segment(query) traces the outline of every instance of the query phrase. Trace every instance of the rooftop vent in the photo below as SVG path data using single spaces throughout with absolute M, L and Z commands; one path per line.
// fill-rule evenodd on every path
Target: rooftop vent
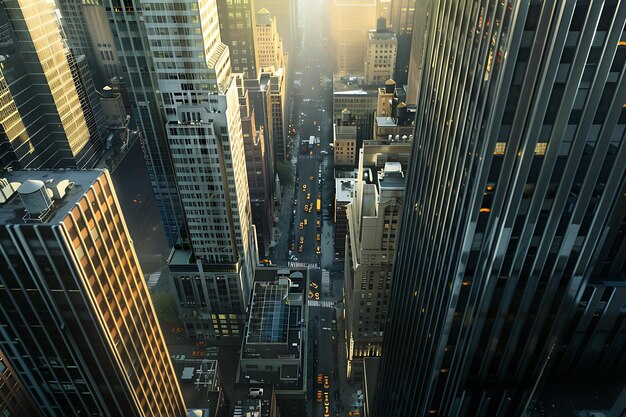
M 11 183 L 5 178 L 0 178 L 0 204 L 4 203 L 15 193 L 16 189 L 16 185 L 19 186 L 19 183 Z

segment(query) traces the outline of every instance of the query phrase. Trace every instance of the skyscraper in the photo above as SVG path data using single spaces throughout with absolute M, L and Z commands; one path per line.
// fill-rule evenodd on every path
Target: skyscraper
M 41 0 L 34 1 L 8 0 L 0 9 L 0 22 L 2 42 L 0 48 L 0 94 L 6 110 L 1 117 L 2 131 L 0 138 L 2 165 L 25 168 L 56 167 L 91 167 L 97 160 L 98 139 L 90 136 L 86 117 L 81 105 L 81 98 L 75 82 L 79 82 L 77 69 L 72 56 L 64 41 L 55 12 L 53 3 Z
M 626 52 L 623 28 L 626 20 L 626 3 L 614 1 L 591 2 L 571 0 L 547 2 L 497 1 L 444 4 L 436 1 L 428 12 L 430 17 L 412 155 L 408 173 L 405 200 L 376 397 L 376 416 L 520 416 L 550 366 L 591 276 L 597 271 L 604 254 L 623 246 L 623 237 L 607 239 L 623 228 L 623 215 L 614 215 L 625 205 L 626 123 Z M 625 271 L 622 257 L 615 270 Z
M 349 75 L 362 74 L 366 55 L 368 34 L 369 30 L 375 26 L 377 7 L 376 0 L 331 0 L 331 31 L 336 62 L 335 70 L 341 75 Z
M 151 10 L 154 3 L 145 2 L 145 6 L 137 0 L 128 3 L 128 7 L 121 7 L 118 1 L 104 0 L 115 45 L 113 49 L 116 53 L 117 63 L 111 70 L 121 79 L 130 99 L 130 110 L 139 132 L 148 170 L 160 215 L 163 223 L 163 228 L 169 245 L 189 248 L 189 243 L 184 212 L 176 181 L 176 177 L 166 133 L 164 115 L 161 110 L 163 105 L 161 96 L 156 93 L 159 89 L 153 60 L 148 57 L 151 45 L 148 40 L 142 9 Z M 170 34 L 191 35 L 191 27 L 159 28 L 159 33 Z M 179 69 L 183 77 L 187 76 L 184 68 L 172 59 L 166 64 L 159 64 Z M 162 40 L 166 45 L 180 44 L 180 39 L 170 40 Z M 173 9 L 173 4 L 162 3 L 154 6 Z M 173 54 L 173 52 L 159 52 L 159 54 Z M 194 32 L 194 38 L 199 39 L 198 34 Z M 194 9 L 190 9 L 185 14 L 190 14 Z M 195 10 L 197 14 L 197 3 Z
M 252 78 L 256 78 L 257 70 L 257 61 L 255 45 L 255 37 L 256 17 L 255 0 L 244 0 L 240 1 L 224 0 L 218 0 L 217 3 L 222 41 L 229 47 L 231 58 L 231 67 L 234 73 L 242 73 L 245 79 Z
M 0 413 L 6 416 L 18 416 L 22 415 L 36 417 L 41 417 L 41 413 L 26 390 L 2 352 L 0 350 Z
M 274 221 L 275 204 L 274 199 L 274 182 L 273 167 L 269 164 L 272 159 L 267 155 L 264 125 L 257 131 L 256 115 L 255 108 L 251 106 L 249 101 L 250 95 L 240 96 L 240 105 L 245 156 L 247 174 L 250 198 L 252 218 L 255 226 L 259 253 L 268 257 L 272 234 L 272 228 Z
M 257 11 L 264 8 L 269 11 L 270 15 L 276 18 L 276 29 L 284 45 L 284 49 L 288 56 L 294 56 L 294 48 L 298 45 L 297 26 L 297 17 L 296 2 L 289 0 L 254 0 Z
M 188 244 L 176 247 L 169 260 L 170 272 L 174 279 L 180 308 L 189 336 L 207 338 L 240 335 L 257 260 L 256 238 L 252 221 L 236 80 L 231 75 L 228 47 L 221 42 L 216 0 L 206 1 L 182 0 L 169 3 L 142 2 L 141 16 L 152 68 L 157 102 L 161 104 L 167 150 L 174 174 L 174 182 L 183 208 L 185 227 L 188 232 Z
M 412 105 L 416 104 L 421 84 L 422 67 L 423 63 L 423 57 L 426 44 L 428 23 L 427 22 L 429 15 L 423 11 L 428 9 L 432 0 L 421 0 L 418 12 L 414 13 L 414 17 L 410 45 L 410 55 L 408 64 L 408 68 L 406 84 L 407 85 L 406 100 L 407 104 Z
M 108 172 L 91 170 L 33 171 L 9 172 L 0 182 L 0 306 L 0 349 L 13 369 L 14 374 L 44 416 L 55 417 L 86 415 L 115 416 L 186 416 L 183 400 L 138 260 Z
M 398 50 L 397 56 L 395 62 L 395 68 L 394 79 L 401 88 L 407 83 L 410 57 L 411 51 L 412 35 L 414 20 L 414 15 L 416 14 L 417 0 L 391 0 L 390 20 L 391 26 L 391 30 L 396 34 Z M 425 0 L 420 0 L 419 4 L 422 10 L 424 10 Z M 421 13 L 423 17 L 427 13 Z
M 257 52 L 257 71 L 259 72 L 265 67 L 271 67 L 280 68 L 285 66 L 285 59 L 282 41 L 277 30 L 276 18 L 266 9 L 262 8 L 256 14 L 255 37 L 255 48 Z
M 376 142 L 372 141 L 364 144 L 360 152 L 356 191 L 354 196 L 346 211 L 348 226 L 345 254 L 344 283 L 344 300 L 346 316 L 347 368 L 349 378 L 363 376 L 363 358 L 371 356 L 380 356 L 389 302 L 392 272 L 396 252 L 399 221 L 402 209 L 405 184 L 405 168 L 408 164 L 411 146 L 409 142 Z
M 376 30 L 370 30 L 368 34 L 366 55 L 365 60 L 365 84 L 380 84 L 392 78 L 394 73 L 397 51 L 397 40 L 395 34 L 387 28 L 385 18 L 381 17 L 377 18 Z

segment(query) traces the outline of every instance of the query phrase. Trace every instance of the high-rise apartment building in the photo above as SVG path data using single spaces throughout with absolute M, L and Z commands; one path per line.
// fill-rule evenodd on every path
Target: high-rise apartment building
M 419 1 L 419 13 L 416 13 L 417 5 L 417 0 L 391 0 L 390 21 L 392 31 L 396 34 L 398 51 L 395 63 L 394 79 L 401 88 L 407 83 L 411 50 L 412 34 L 415 14 L 419 14 L 426 17 L 425 8 L 426 3 L 422 0 Z
M 365 84 L 380 84 L 393 77 L 395 68 L 397 49 L 397 40 L 395 34 L 386 27 L 386 19 L 380 16 L 377 20 L 376 30 L 369 30 L 367 42 L 367 49 L 365 61 Z
M 256 13 L 255 4 L 255 0 L 243 0 L 239 1 L 225 0 L 218 0 L 217 3 L 221 35 L 221 39 L 229 48 L 231 59 L 231 67 L 233 72 L 243 74 L 244 79 L 252 79 L 257 77 L 257 63 L 255 43 Z
M 285 58 L 282 41 L 277 29 L 276 19 L 267 9 L 263 8 L 256 13 L 255 38 L 255 48 L 257 52 L 257 70 L 259 74 L 265 67 L 281 68 L 285 67 Z
M 495 1 L 446 4 L 434 3 L 429 12 L 429 25 L 417 115 L 395 266 L 374 415 L 519 417 L 554 361 L 582 299 L 590 278 L 612 271 L 624 274 L 624 256 L 616 254 L 624 245 L 626 126 L 626 51 L 624 33 L 626 3 L 618 2 L 554 1 L 550 2 Z M 590 335 L 604 330 L 590 326 Z
M 405 168 L 408 163 L 411 147 L 410 143 L 373 142 L 364 144 L 360 154 L 356 189 L 351 203 L 347 206 L 346 213 L 348 228 L 345 251 L 344 284 L 344 301 L 346 316 L 347 370 L 349 378 L 363 377 L 363 358 L 381 355 L 383 337 L 388 310 L 392 271 L 395 257 L 397 236 L 402 209 L 405 184 Z
M 376 0 L 331 0 L 331 31 L 336 62 L 335 69 L 339 75 L 362 75 L 366 55 L 368 35 L 370 29 L 375 26 L 377 9 Z
M 83 170 L 35 171 L 8 172 L 0 182 L 0 323 L 0 349 L 24 389 L 44 416 L 55 417 L 86 415 L 115 416 L 186 416 L 183 400 L 142 272 L 108 171 Z
M 4 110 L 0 121 L 2 128 L 0 135 L 0 158 L 4 167 L 8 166 L 25 168 L 54 167 L 91 167 L 97 160 L 97 151 L 100 144 L 98 138 L 91 137 L 85 113 L 81 107 L 81 97 L 75 81 L 79 83 L 77 69 L 72 56 L 64 41 L 52 2 L 11 0 L 4 2 L 0 12 L 0 23 L 2 42 L 0 46 L 0 94 Z M 47 34 L 42 38 L 41 33 Z

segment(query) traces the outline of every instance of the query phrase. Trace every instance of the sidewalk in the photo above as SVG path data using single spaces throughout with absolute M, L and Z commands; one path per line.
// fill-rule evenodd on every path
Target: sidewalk
M 348 412 L 357 407 L 354 407 L 357 402 L 357 390 L 362 389 L 362 388 L 360 383 L 349 382 L 347 379 L 347 367 L 345 331 L 345 325 L 343 313 L 343 303 L 339 303 L 335 307 L 337 318 L 337 354 L 339 381 L 342 410 L 340 414 L 341 417 L 348 416 Z

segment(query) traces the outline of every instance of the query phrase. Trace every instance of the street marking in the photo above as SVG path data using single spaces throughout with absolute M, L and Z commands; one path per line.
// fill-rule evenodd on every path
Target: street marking
M 315 300 L 311 300 L 307 303 L 312 307 L 322 307 L 333 308 L 334 306 L 334 302 L 326 300 L 319 300 L 321 301 Z
M 288 267 L 291 268 L 297 268 L 316 269 L 320 269 L 320 265 L 316 263 L 315 263 L 293 262 L 292 261 L 288 262 Z

